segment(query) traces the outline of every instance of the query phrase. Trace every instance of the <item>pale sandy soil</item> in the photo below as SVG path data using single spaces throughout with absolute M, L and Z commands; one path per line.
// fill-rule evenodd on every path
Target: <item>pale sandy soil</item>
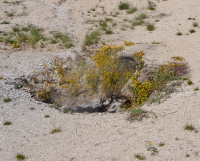
M 117 7 L 120 1 L 116 0 L 62 0 L 59 2 L 56 0 L 22 0 L 19 5 L 7 4 L 0 0 L 0 21 L 9 20 L 11 24 L 0 24 L 0 31 L 10 30 L 13 25 L 17 24 L 24 25 L 30 23 L 44 28 L 45 32 L 54 31 L 58 31 L 67 32 L 73 35 L 74 46 L 70 49 L 58 49 L 53 47 L 49 47 L 44 49 L 32 49 L 28 47 L 19 51 L 7 50 L 3 50 L 4 46 L 0 43 L 0 76 L 6 79 L 0 79 L 0 161 L 14 161 L 17 153 L 23 153 L 28 161 L 130 161 L 137 160 L 134 154 L 143 154 L 150 161 L 167 161 L 200 160 L 200 138 L 199 133 L 187 131 L 183 128 L 187 123 L 192 124 L 200 131 L 200 95 L 199 91 L 194 91 L 195 88 L 200 86 L 200 68 L 199 64 L 200 58 L 200 31 L 199 27 L 191 27 L 194 21 L 188 20 L 189 17 L 197 19 L 195 21 L 200 23 L 200 1 L 196 0 L 181 0 L 153 1 L 158 6 L 154 12 L 147 9 L 147 0 L 140 0 L 130 1 L 133 6 L 137 6 L 138 11 L 132 15 L 126 15 L 124 11 L 119 11 Z M 140 43 L 126 50 L 133 53 L 139 50 L 145 50 L 145 58 L 148 63 L 160 63 L 169 61 L 171 56 L 183 56 L 191 68 L 190 77 L 194 84 L 189 87 L 185 82 L 178 93 L 173 93 L 170 98 L 160 104 L 144 105 L 144 109 L 154 111 L 159 118 L 144 119 L 142 122 L 135 122 L 131 123 L 126 120 L 128 113 L 122 113 L 111 114 L 107 113 L 81 114 L 76 113 L 72 115 L 60 113 L 56 110 L 51 108 L 46 104 L 35 101 L 27 92 L 20 90 L 16 90 L 12 84 L 15 78 L 44 70 L 44 64 L 51 64 L 55 56 L 59 56 L 63 58 L 77 54 L 82 55 L 87 54 L 81 51 L 83 41 L 85 34 L 95 25 L 84 23 L 89 19 L 99 20 L 105 17 L 114 18 L 117 24 L 112 35 L 102 35 L 102 41 L 111 44 L 121 44 L 125 40 Z M 155 31 L 147 31 L 145 26 L 139 26 L 134 29 L 126 28 L 126 30 L 120 30 L 126 25 L 123 19 L 132 19 L 141 13 L 146 13 L 149 18 L 145 21 L 155 23 Z M 158 149 L 158 153 L 152 156 L 145 146 L 148 141 L 152 142 Z M 56 128 L 61 128 L 62 132 L 54 134 L 50 134 L 51 130 Z M 10 12 L 14 12 L 16 16 L 9 18 L 6 16 L 5 11 Z M 121 12 L 116 18 L 109 16 L 111 12 Z M 13 122 L 10 126 L 2 126 L 5 121 Z M 3 102 L 3 98 L 10 98 L 13 100 L 8 103 Z M 190 34 L 189 30 L 194 28 L 197 33 Z M 183 36 L 175 36 L 178 31 L 182 32 Z M 157 146 L 161 142 L 166 144 L 162 147 Z M 104 8 L 106 14 L 102 15 L 102 7 Z M 191 154 L 189 158 L 184 157 L 187 154 Z M 50 118 L 44 118 L 45 115 L 50 115 Z M 152 44 L 153 41 L 161 43 L 157 44 Z M 95 11 L 90 10 L 95 7 Z M 154 21 L 159 19 L 159 23 Z M 30 110 L 30 108 L 35 108 L 35 110 Z M 9 3 L 14 1 L 8 0 Z

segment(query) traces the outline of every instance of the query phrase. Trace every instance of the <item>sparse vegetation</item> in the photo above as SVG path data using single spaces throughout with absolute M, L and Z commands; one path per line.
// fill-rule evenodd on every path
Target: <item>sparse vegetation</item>
M 57 129 L 53 129 L 51 132 L 51 134 L 57 133 L 61 132 L 61 129 L 59 128 L 55 128 Z
M 189 30 L 190 33 L 194 33 L 197 32 L 193 29 Z
M 127 14 L 132 14 L 136 12 L 137 11 L 137 7 L 133 7 L 126 11 Z
M 85 46 L 89 45 L 96 44 L 99 42 L 100 38 L 99 35 L 100 37 L 100 32 L 97 30 L 93 31 L 91 33 L 87 33 L 85 37 L 84 44 Z
M 194 131 L 195 129 L 195 127 L 191 124 L 186 124 L 184 127 L 184 129 L 190 131 Z
M 155 10 L 156 8 L 156 6 L 153 2 L 149 1 L 148 4 L 148 9 L 151 10 Z
M 147 28 L 148 31 L 151 31 L 155 30 L 154 24 L 148 24 L 146 28 Z
M 188 20 L 195 20 L 197 19 L 193 18 L 189 17 Z
M 7 125 L 11 125 L 13 123 L 9 121 L 6 121 L 2 124 L 6 126 Z
M 121 10 L 128 10 L 130 8 L 130 4 L 126 2 L 120 2 L 119 6 L 117 7 Z
M 186 158 L 190 157 L 190 154 L 186 154 L 185 157 L 188 157 Z
M 165 145 L 165 143 L 164 142 L 160 142 L 158 145 L 161 147 Z
M 0 23 L 2 24 L 10 24 L 10 22 L 5 20 L 2 22 Z
M 178 33 L 175 35 L 180 36 L 182 35 L 182 32 L 176 32 Z
M 192 85 L 194 83 L 190 80 L 188 80 L 187 83 L 188 85 Z
M 45 47 L 45 44 L 54 44 L 59 43 L 60 48 L 61 47 L 68 48 L 72 46 L 73 45 L 72 42 L 71 38 L 66 34 L 59 32 L 54 33 L 52 38 L 45 36 L 42 28 L 39 28 L 31 24 L 30 24 L 26 26 L 21 26 L 17 25 L 12 28 L 12 32 L 6 32 L 0 33 L 1 41 L 2 42 L 6 44 L 4 45 L 12 45 L 14 49 L 15 48 L 18 48 L 24 46 L 29 45 L 34 48 L 38 45 L 41 47 Z
M 193 27 L 198 27 L 198 22 L 193 22 Z
M 26 159 L 25 155 L 24 155 L 20 153 L 16 155 L 16 159 L 19 160 L 25 160 Z
M 145 160 L 146 158 L 146 157 L 140 154 L 136 154 L 135 157 L 139 160 Z
M 6 11 L 6 15 L 9 17 L 13 17 L 15 14 L 16 13 L 10 12 L 11 13 L 7 12 Z
M 50 117 L 50 115 L 46 115 L 43 117 L 48 118 Z
M 4 102 L 8 102 L 13 101 L 9 98 L 6 98 L 2 101 Z

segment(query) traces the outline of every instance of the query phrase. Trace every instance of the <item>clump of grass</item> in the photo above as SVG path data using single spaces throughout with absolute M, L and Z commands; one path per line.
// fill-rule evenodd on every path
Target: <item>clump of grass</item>
M 50 115 L 46 115 L 43 117 L 48 118 L 50 117 Z
M 136 121 L 140 121 L 144 118 L 142 117 L 147 117 L 147 115 L 145 115 L 149 112 L 147 111 L 146 111 L 140 108 L 136 108 L 132 110 L 131 109 L 129 117 L 126 119 L 132 122 L 133 121 L 138 120 Z
M 14 32 L 19 32 L 20 30 L 21 29 L 17 26 L 16 26 L 12 28 Z
M 140 21 L 145 19 L 149 17 L 144 13 L 141 13 L 140 15 L 135 18 L 135 20 L 136 20 Z
M 175 35 L 180 36 L 182 35 L 182 32 L 176 32 L 178 33 Z
M 198 22 L 193 22 L 193 27 L 198 27 Z
M 137 7 L 133 7 L 126 11 L 127 14 L 132 14 L 136 12 L 137 11 Z
M 184 129 L 190 131 L 194 131 L 195 129 L 195 127 L 191 124 L 186 124 L 184 127 Z
M 188 20 L 195 20 L 197 19 L 193 18 L 189 17 Z
M 147 15 L 143 13 L 141 14 L 135 18 L 136 19 L 132 22 L 132 26 L 134 29 L 135 26 L 139 26 L 144 24 L 144 19 L 148 18 L 147 17 Z
M 96 44 L 99 42 L 100 38 L 99 35 L 100 37 L 100 32 L 97 30 L 93 31 L 91 33 L 87 33 L 85 37 L 84 44 L 85 46 L 89 45 Z
M 195 91 L 199 91 L 199 88 L 197 87 L 193 90 Z
M 25 160 L 26 159 L 25 155 L 24 155 L 20 153 L 16 155 L 16 159 L 19 160 Z
M 8 102 L 13 101 L 9 98 L 6 98 L 2 101 L 4 102 Z
M 136 158 L 140 160 L 145 160 L 147 158 L 145 156 L 140 154 L 136 154 L 135 157 Z
M 190 157 L 190 154 L 186 154 L 185 157 L 188 157 L 186 158 Z
M 143 25 L 144 23 L 144 21 L 133 21 L 132 24 L 133 29 L 134 27 Z
M 57 32 L 53 34 L 53 38 L 46 37 L 44 33 L 43 34 L 43 29 L 35 26 L 31 24 L 26 25 L 28 26 L 21 26 L 17 25 L 13 27 L 12 28 L 12 32 L 4 32 L 1 34 L 0 32 L 1 42 L 5 43 L 5 45 L 13 45 L 14 48 L 21 47 L 19 46 L 25 45 L 29 45 L 34 48 L 38 46 L 38 45 L 41 47 L 45 47 L 45 43 L 44 42 L 55 44 L 56 43 L 52 43 L 52 39 L 53 39 L 62 47 L 68 48 L 72 46 L 73 45 L 72 41 L 69 36 L 69 35 L 65 33 Z
M 151 10 L 155 10 L 156 8 L 156 6 L 153 2 L 149 1 L 148 4 L 148 9 Z
M 12 12 L 8 13 L 5 14 L 9 17 L 12 17 L 16 14 Z
M 148 24 L 146 28 L 147 28 L 148 31 L 152 31 L 156 29 L 155 28 L 154 24 Z
M 51 134 L 57 133 L 62 131 L 61 130 L 60 128 L 55 128 L 57 129 L 53 129 L 51 132 Z
M 194 33 L 197 32 L 193 29 L 189 30 L 190 33 Z
M 194 83 L 190 80 L 188 80 L 187 83 L 188 85 L 192 85 Z
M 119 6 L 117 7 L 121 10 L 128 10 L 130 8 L 130 4 L 126 2 L 120 2 Z
M 161 142 L 157 145 L 159 145 L 161 147 L 165 145 L 165 143 Z
M 6 121 L 2 124 L 6 126 L 7 125 L 11 125 L 13 123 L 9 121 Z
M 5 20 L 2 22 L 0 23 L 2 24 L 10 24 L 10 22 Z

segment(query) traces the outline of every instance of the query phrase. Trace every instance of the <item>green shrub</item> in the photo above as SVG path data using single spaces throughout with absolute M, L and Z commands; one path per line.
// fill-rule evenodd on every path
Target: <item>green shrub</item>
M 117 7 L 121 10 L 126 10 L 130 8 L 130 4 L 125 2 L 120 2 L 119 6 Z
M 25 160 L 26 159 L 25 155 L 19 153 L 19 154 L 16 155 L 16 159 L 19 160 Z
M 152 31 L 156 29 L 155 28 L 153 24 L 148 24 L 146 28 L 147 28 L 148 31 Z
M 93 44 L 97 44 L 99 42 L 100 38 L 99 35 L 100 37 L 100 32 L 97 30 L 93 31 L 91 33 L 87 33 L 85 37 L 84 44 L 85 46 Z

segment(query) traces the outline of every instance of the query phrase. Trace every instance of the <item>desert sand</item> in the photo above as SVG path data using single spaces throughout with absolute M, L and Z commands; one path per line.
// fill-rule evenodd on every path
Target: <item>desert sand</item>
M 152 0 L 156 5 L 156 9 L 152 11 L 148 9 L 148 0 L 125 1 L 138 8 L 137 12 L 133 14 L 127 15 L 126 12 L 118 9 L 120 1 L 116 0 L 44 0 L 20 0 L 18 4 L 12 4 L 13 0 L 7 0 L 8 4 L 0 0 L 0 21 L 9 20 L 11 24 L 0 24 L 0 31 L 7 31 L 17 24 L 24 25 L 30 23 L 43 28 L 45 32 L 56 31 L 71 33 L 74 45 L 71 49 L 61 49 L 52 47 L 31 49 L 31 47 L 27 47 L 20 49 L 15 49 L 9 48 L 4 51 L 4 44 L 0 43 L 0 77 L 5 79 L 0 79 L 0 161 L 16 161 L 16 155 L 20 153 L 25 155 L 27 161 L 130 161 L 137 160 L 134 155 L 143 154 L 150 161 L 169 161 L 200 160 L 200 138 L 199 134 L 192 131 L 183 130 L 186 124 L 192 124 L 200 132 L 200 92 L 193 89 L 200 87 L 200 68 L 199 64 L 200 58 L 200 28 L 191 26 L 193 22 L 200 22 L 200 1 L 196 0 L 169 0 L 165 1 L 161 0 Z M 170 98 L 160 104 L 155 103 L 150 105 L 146 104 L 142 107 L 146 110 L 155 112 L 158 118 L 153 118 L 145 119 L 139 122 L 130 122 L 126 120 L 128 113 L 102 113 L 82 114 L 78 113 L 70 114 L 64 114 L 44 103 L 39 102 L 33 99 L 30 94 L 23 90 L 15 89 L 13 83 L 18 77 L 29 75 L 33 72 L 39 72 L 44 70 L 44 64 L 49 64 L 49 67 L 56 56 L 64 58 L 73 57 L 75 54 L 82 55 L 88 54 L 82 51 L 82 46 L 85 35 L 94 25 L 90 23 L 86 23 L 88 19 L 97 20 L 102 19 L 105 17 L 111 17 L 110 13 L 119 12 L 118 17 L 113 17 L 117 24 L 114 30 L 114 34 L 101 36 L 102 41 L 109 44 L 122 44 L 123 41 L 131 41 L 137 44 L 130 49 L 133 53 L 139 50 L 145 50 L 145 59 L 149 64 L 153 63 L 158 64 L 169 61 L 171 56 L 180 56 L 184 57 L 190 68 L 189 76 L 193 83 L 192 85 L 183 84 L 178 93 L 173 93 Z M 145 26 L 136 26 L 134 30 L 128 27 L 124 19 L 131 20 L 141 13 L 146 13 L 148 16 L 147 22 L 155 24 L 155 31 L 148 31 Z M 147 151 L 146 144 L 151 141 L 158 151 L 155 155 L 151 155 L 151 151 Z M 62 132 L 51 134 L 51 129 L 60 128 Z M 6 16 L 6 13 L 12 12 L 16 14 L 12 17 Z M 8 126 L 3 125 L 5 121 L 9 121 L 13 123 Z M 7 97 L 13 100 L 9 102 L 2 101 Z M 189 29 L 195 29 L 196 32 L 191 34 Z M 161 147 L 157 146 L 161 142 L 166 144 Z M 182 36 L 176 36 L 177 32 L 182 32 Z M 195 18 L 195 20 L 188 20 L 188 18 Z M 44 115 L 49 115 L 49 118 L 45 118 Z M 191 157 L 185 157 L 188 153 Z M 159 42 L 153 45 L 152 42 Z M 95 7 L 95 11 L 90 10 Z

